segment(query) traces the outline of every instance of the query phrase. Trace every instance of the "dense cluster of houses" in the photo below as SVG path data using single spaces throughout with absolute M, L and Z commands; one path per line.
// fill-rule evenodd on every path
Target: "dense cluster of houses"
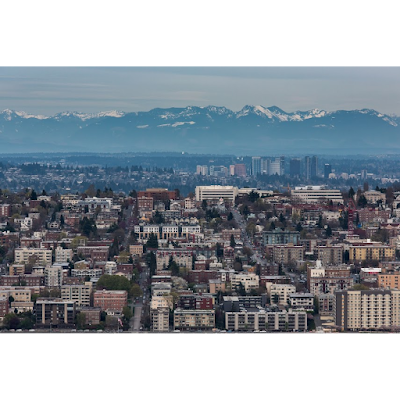
M 195 193 L 181 199 L 179 191 L 156 188 L 133 193 L 129 196 L 100 192 L 97 197 L 84 194 L 51 195 L 28 192 L 18 194 L 2 193 L 0 199 L 0 245 L 2 262 L 0 273 L 0 319 L 5 327 L 9 327 L 10 315 L 16 319 L 29 316 L 37 329 L 46 327 L 74 329 L 78 326 L 108 329 L 123 319 L 128 326 L 133 315 L 126 311 L 138 305 L 143 309 L 139 316 L 141 329 L 156 332 L 183 331 L 279 331 L 302 332 L 318 329 L 326 330 L 398 329 L 400 313 L 399 292 L 400 263 L 396 256 L 400 247 L 399 192 L 389 199 L 381 191 L 367 191 L 354 194 L 354 208 L 343 193 L 318 187 L 300 187 L 286 194 L 256 189 L 214 185 L 197 187 Z M 106 280 L 108 276 L 121 278 L 125 288 Z

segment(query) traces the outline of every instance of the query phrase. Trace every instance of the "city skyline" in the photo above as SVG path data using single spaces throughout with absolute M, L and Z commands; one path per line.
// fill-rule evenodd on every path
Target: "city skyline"
M 65 111 L 76 111 L 86 113 L 96 113 L 104 111 L 115 110 L 127 112 L 146 111 L 157 108 L 196 106 L 204 107 L 210 105 L 223 106 L 238 112 L 246 104 L 268 107 L 277 106 L 288 112 L 303 111 L 317 108 L 326 111 L 345 110 L 369 108 L 391 115 L 400 115 L 400 68 L 394 67 L 34 67 L 1 67 L 0 72 L 0 110 L 9 109 L 48 116 Z

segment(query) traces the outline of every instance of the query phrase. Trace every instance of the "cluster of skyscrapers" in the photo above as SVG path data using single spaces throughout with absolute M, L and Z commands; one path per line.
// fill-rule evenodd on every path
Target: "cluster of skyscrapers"
M 292 158 L 289 162 L 289 175 L 292 177 L 303 177 L 308 180 L 318 176 L 318 156 L 307 156 L 303 159 L 299 158 Z M 259 174 L 274 175 L 285 175 L 285 156 L 273 159 L 264 159 L 260 157 L 252 157 L 252 175 L 255 176 Z M 330 169 L 329 171 L 330 165 L 326 163 L 324 171 L 324 176 L 329 177 Z
M 292 177 L 305 178 L 303 179 L 309 180 L 318 177 L 318 157 L 314 155 L 315 156 L 307 156 L 303 158 L 291 158 L 289 161 L 289 171 L 286 169 L 284 156 L 273 158 L 265 158 L 258 156 L 251 157 L 251 165 L 249 173 L 253 176 L 262 175 L 277 175 L 282 176 L 286 174 Z M 245 164 L 235 164 L 228 167 L 222 166 L 217 166 L 197 165 L 196 174 L 203 175 L 218 176 L 222 177 L 231 176 L 245 176 L 247 175 L 246 171 L 247 169 Z M 327 180 L 332 172 L 331 164 L 325 164 L 324 166 L 323 175 Z
M 273 159 L 264 159 L 260 157 L 252 157 L 252 161 L 251 172 L 254 177 L 261 174 L 268 175 L 285 175 L 285 157 L 283 156 Z
M 290 160 L 290 177 L 303 177 L 307 180 L 314 178 L 318 176 L 318 156 L 306 156 L 303 161 L 299 158 L 294 158 Z

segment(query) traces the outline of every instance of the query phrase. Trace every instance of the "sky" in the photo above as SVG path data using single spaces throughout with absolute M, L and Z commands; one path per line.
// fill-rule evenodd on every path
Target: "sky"
M 370 108 L 386 114 L 400 115 L 400 68 L 396 67 L 0 67 L 0 110 L 8 109 L 49 116 L 64 111 L 76 111 L 90 113 L 113 110 L 128 112 L 137 111 L 147 111 L 157 107 L 161 108 L 210 105 L 223 106 L 237 112 L 245 105 L 277 106 L 288 112 L 317 108 L 328 111 Z

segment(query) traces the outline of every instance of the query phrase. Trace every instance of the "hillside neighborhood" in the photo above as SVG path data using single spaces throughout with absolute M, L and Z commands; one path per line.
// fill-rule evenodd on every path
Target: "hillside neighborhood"
M 400 222 L 399 217 L 400 193 L 391 189 L 371 190 L 365 185 L 364 189 L 342 191 L 321 186 L 300 186 L 286 192 L 229 186 L 197 186 L 188 196 L 180 196 L 179 190 L 149 188 L 126 195 L 107 188 L 103 190 L 90 188 L 81 194 L 38 193 L 30 188 L 16 193 L 5 189 L 0 191 L 0 323 L 3 332 L 212 332 L 315 332 L 400 331 Z

